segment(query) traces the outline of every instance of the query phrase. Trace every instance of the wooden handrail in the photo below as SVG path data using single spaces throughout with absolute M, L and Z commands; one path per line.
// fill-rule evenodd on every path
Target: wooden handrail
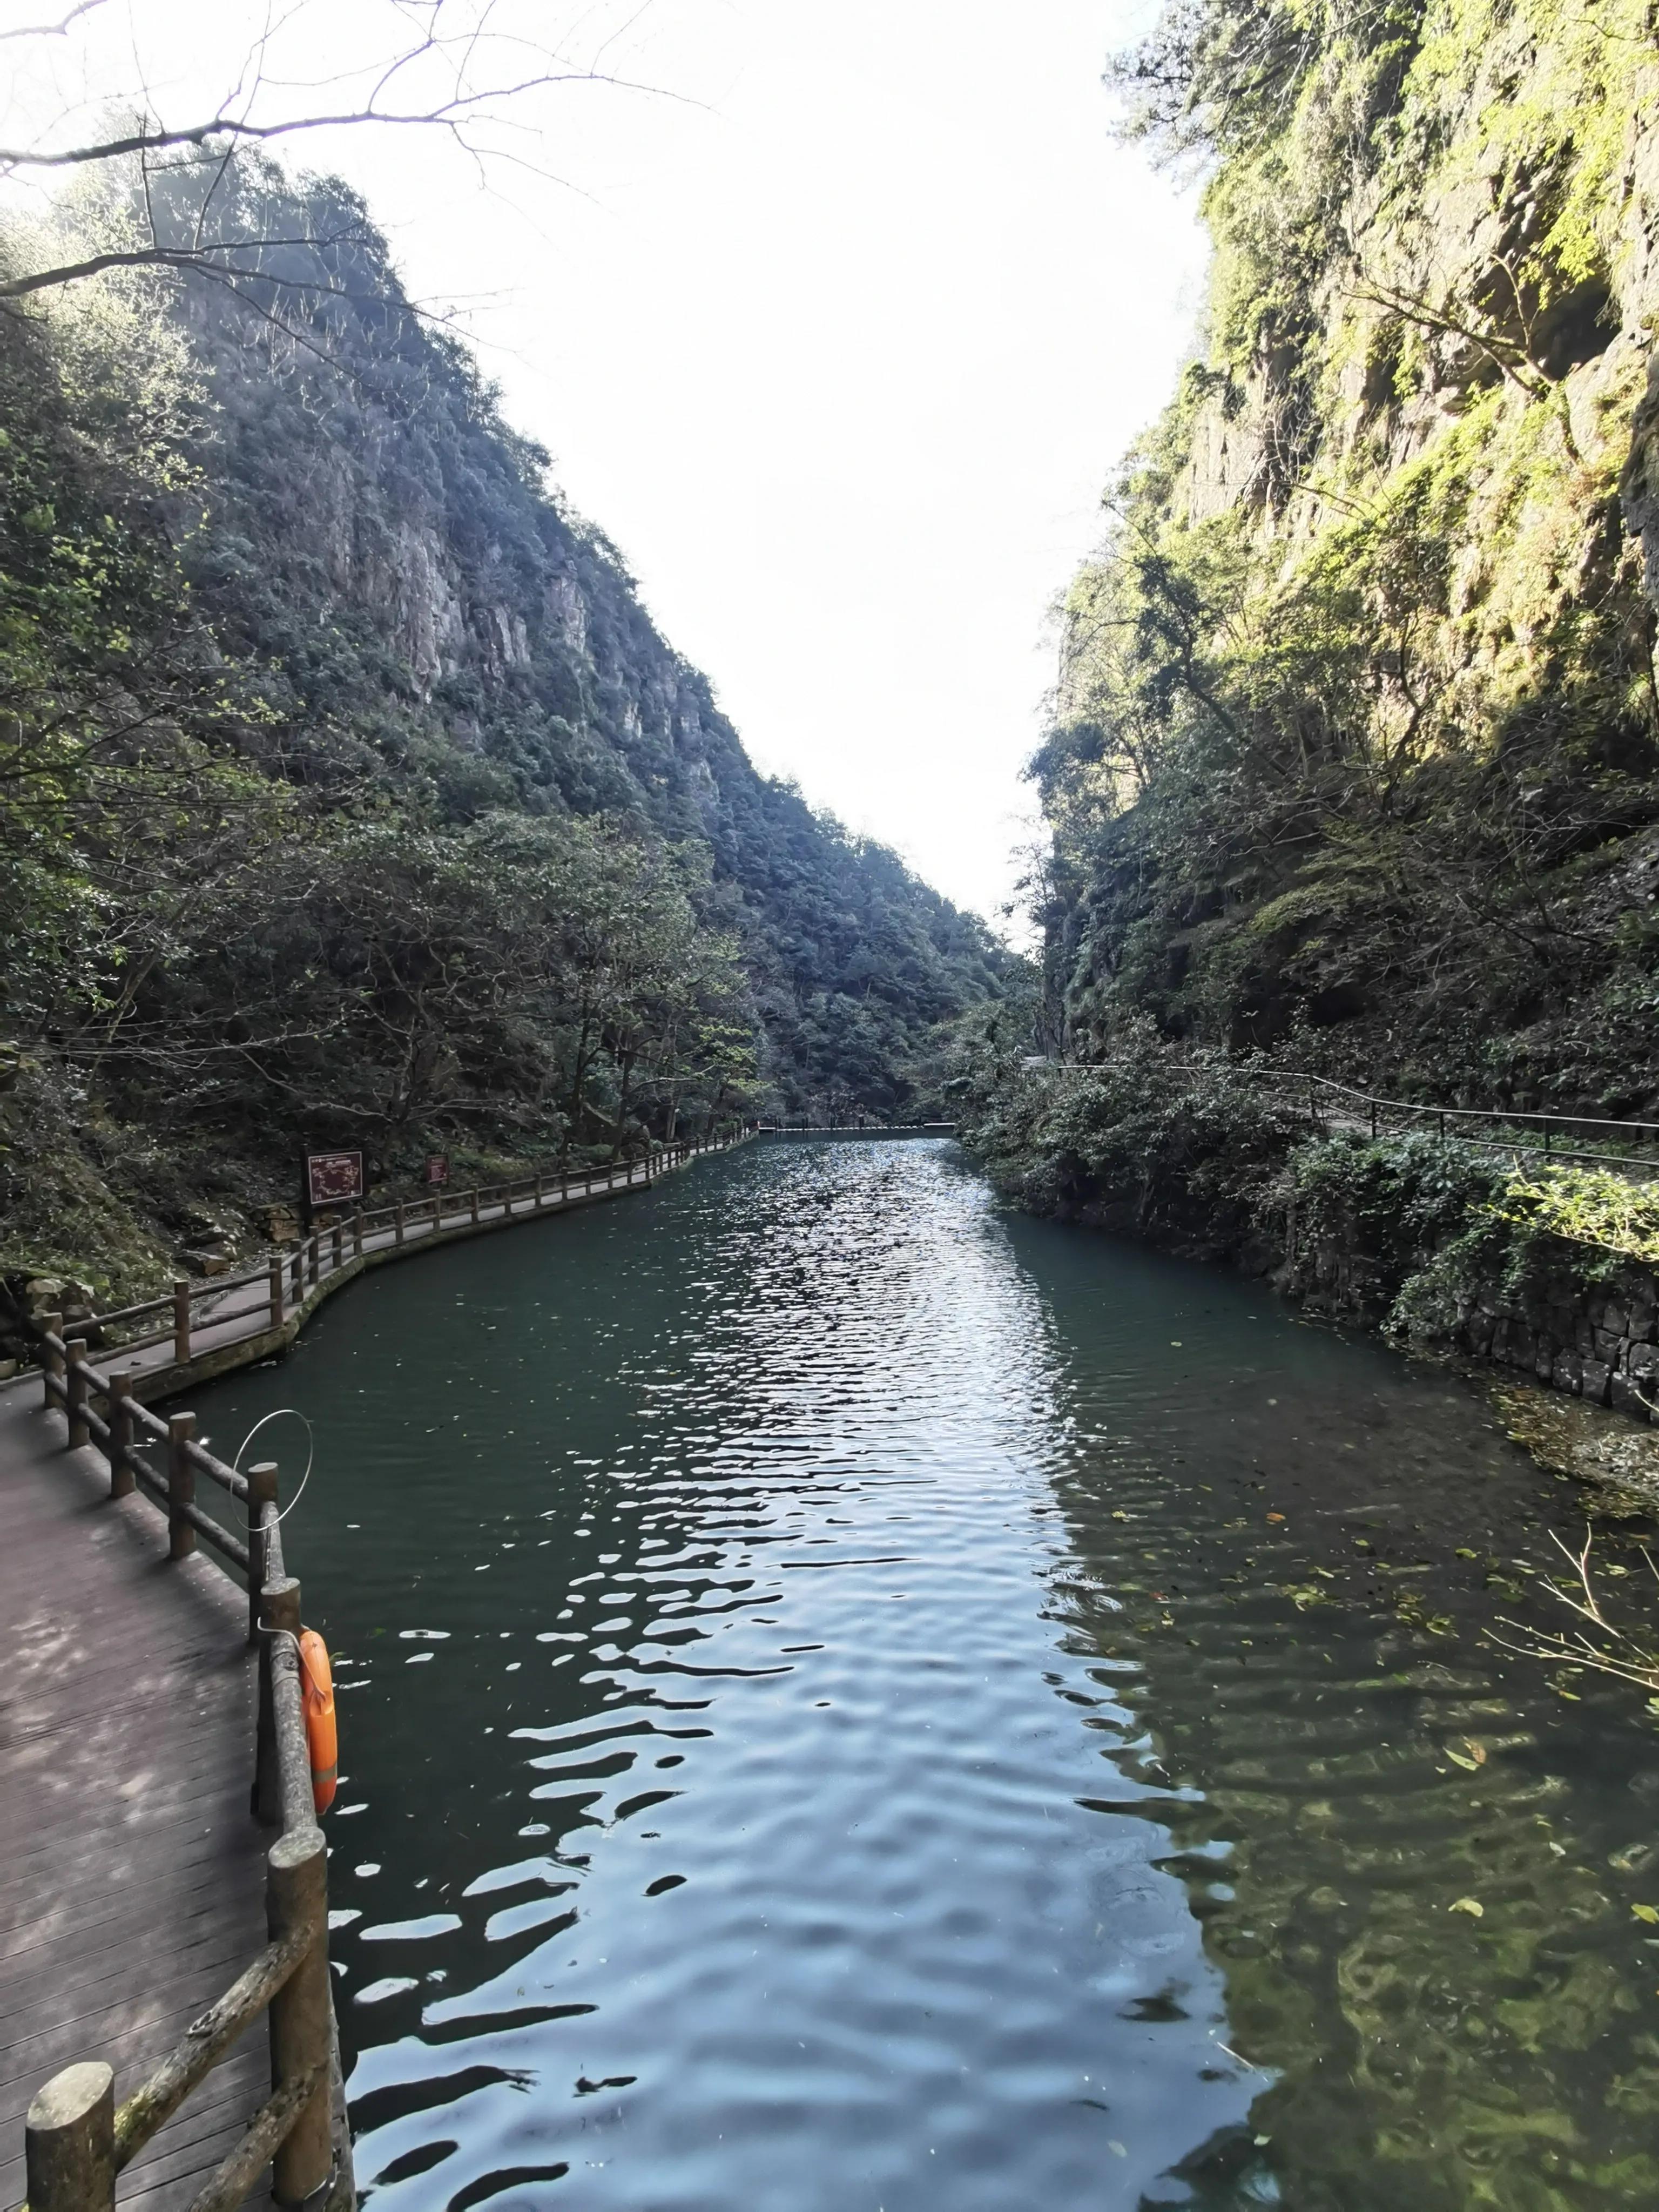
M 642 1157 L 559 1177 L 556 1194 L 546 1190 L 547 1173 L 455 1193 L 455 1211 L 445 1218 L 445 1192 L 356 1212 L 349 1223 L 303 1237 L 295 1245 L 270 1248 L 238 1273 L 194 1283 L 180 1278 L 167 1295 L 91 1316 L 77 1326 L 101 1334 L 149 1316 L 169 1316 L 169 1326 L 123 1340 L 116 1349 L 132 1353 L 172 1340 L 178 1366 L 190 1364 L 196 1331 L 268 1314 L 276 1328 L 322 1279 L 362 1261 L 366 1239 L 386 1231 L 398 1245 L 407 1242 L 410 1231 L 429 1223 L 433 1238 L 477 1225 L 481 1215 L 499 1208 L 506 1217 L 528 1200 L 532 1212 L 617 1185 L 619 1176 L 631 1185 L 641 1166 L 647 1183 L 670 1158 L 682 1164 L 699 1152 L 727 1148 L 742 1139 L 743 1131 L 691 1145 L 653 1147 Z M 227 1310 L 221 1304 L 228 1294 L 259 1285 L 259 1297 Z M 213 1302 L 206 1314 L 195 1310 L 204 1301 Z
M 338 2071 L 327 1957 L 326 1853 L 313 1808 L 297 1644 L 301 1622 L 300 1583 L 286 1572 L 274 1466 L 264 1463 L 244 1476 L 216 1458 L 193 1434 L 191 1415 L 160 1419 L 135 1396 L 131 1371 L 106 1372 L 90 1362 L 87 1338 L 66 1336 L 61 1315 L 38 1322 L 45 1403 L 65 1412 L 71 1445 L 97 1444 L 108 1462 L 112 1498 L 141 1496 L 166 1519 L 172 1557 L 188 1556 L 199 1539 L 214 1547 L 246 1580 L 259 1673 L 252 1791 L 257 1815 L 283 1831 L 267 1855 L 268 1945 L 116 2112 L 111 2069 L 100 2061 L 62 2069 L 32 2102 L 25 2130 L 29 2212 L 113 2212 L 116 2178 L 210 2072 L 263 2010 L 270 2014 L 274 2088 L 237 2145 L 196 2198 L 191 2212 L 234 2212 L 273 2160 L 277 2200 L 297 2204 L 327 2187 L 326 2212 L 349 2212 L 355 2201 L 349 2130 L 335 2124 Z M 179 1366 L 191 1358 L 194 1301 L 263 1281 L 258 1302 L 206 1316 L 211 1323 L 268 1315 L 277 1327 L 321 1278 L 361 1265 L 376 1214 L 357 1212 L 347 1260 L 343 1227 L 311 1236 L 289 1254 L 271 1254 L 248 1275 L 197 1289 L 180 1279 L 170 1296 L 93 1318 L 88 1328 L 171 1312 L 171 1326 L 143 1342 L 173 1342 Z M 401 1245 L 414 1218 L 430 1222 L 430 1241 L 465 1230 L 496 1207 L 509 1220 L 527 1198 L 532 1216 L 549 1205 L 644 1183 L 702 1153 L 742 1141 L 744 1133 L 647 1148 L 644 1154 L 579 1176 L 560 1175 L 556 1198 L 545 1174 L 471 1190 L 447 1224 L 442 1196 L 380 1210 Z M 246 1542 L 220 1525 L 194 1498 L 196 1474 L 204 1474 L 246 1508 Z M 165 1472 L 145 1455 L 165 1444 Z
M 268 1945 L 116 2112 L 110 2068 L 100 2063 L 67 2067 L 41 2087 L 26 2119 L 27 2212 L 113 2212 L 116 2178 L 264 2010 L 271 2015 L 273 2093 L 196 2200 L 191 2212 L 235 2212 L 274 2159 L 278 2201 L 304 2203 L 327 2186 L 326 2212 L 349 2212 L 356 2202 L 349 2132 L 334 2128 L 336 2049 L 327 1957 L 326 1850 L 313 1808 L 297 1648 L 301 1585 L 285 1574 L 273 1467 L 263 1466 L 246 1478 L 223 1465 L 190 1435 L 189 1415 L 162 1423 L 131 1395 L 131 1376 L 109 1377 L 90 1364 L 83 1341 L 63 1337 L 61 1316 L 48 1316 L 41 1333 L 46 1402 L 62 1406 L 70 1418 L 71 1443 L 95 1438 L 110 1464 L 112 1495 L 143 1494 L 166 1514 L 175 1558 L 203 1536 L 246 1577 L 260 1650 L 253 1792 L 255 1811 L 283 1829 L 267 1856 Z M 254 1509 L 245 1545 L 197 1506 L 191 1490 L 198 1468 Z M 135 1430 L 169 1443 L 168 1477 L 158 1475 L 131 1440 Z

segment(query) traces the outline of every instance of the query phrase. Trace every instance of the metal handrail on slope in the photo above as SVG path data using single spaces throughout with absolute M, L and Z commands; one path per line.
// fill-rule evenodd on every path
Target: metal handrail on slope
M 1493 1150 L 1534 1152 L 1550 1161 L 1578 1162 L 1650 1175 L 1659 1174 L 1659 1149 L 1649 1156 L 1582 1150 L 1555 1142 L 1555 1132 L 1581 1133 L 1601 1129 L 1625 1137 L 1659 1139 L 1659 1124 L 1591 1115 L 1565 1115 L 1518 1109 L 1486 1109 L 1390 1099 L 1304 1071 L 1234 1065 L 1226 1071 L 1239 1080 L 1269 1084 L 1288 1093 L 1291 1103 L 1303 1105 L 1313 1127 L 1368 1127 L 1374 1139 L 1381 1133 L 1385 1115 L 1399 1116 L 1415 1127 L 1431 1122 L 1439 1137 Z M 1324 1096 L 1349 1103 L 1364 1112 L 1320 1111 L 1320 1100 Z M 1058 1062 L 1054 1067 L 1085 1075 L 1105 1072 L 1089 1062 Z M 1542 1141 L 1526 1144 L 1498 1129 L 1537 1129 Z M 1491 1125 L 1492 1133 L 1475 1133 L 1455 1125 L 1466 1121 Z

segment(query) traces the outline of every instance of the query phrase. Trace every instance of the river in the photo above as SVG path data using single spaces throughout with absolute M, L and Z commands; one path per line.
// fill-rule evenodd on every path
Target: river
M 1549 1530 L 1583 1536 L 1583 1499 L 1514 1447 L 1477 1385 L 1303 1322 L 1261 1286 L 1006 1211 L 949 1142 L 775 1139 L 707 1162 L 645 1194 L 410 1261 L 343 1293 L 286 1359 L 197 1394 L 203 1425 L 227 1456 L 261 1413 L 292 1404 L 315 1425 L 315 1471 L 284 1533 L 307 1605 L 337 1656 L 343 1781 L 328 1829 L 337 1998 L 364 2191 L 379 2212 L 1129 2212 L 1173 2205 L 1322 2212 L 1600 2212 L 1659 2196 L 1659 1738 L 1640 1694 L 1505 1655 L 1486 1633 L 1499 1614 L 1552 1625 Z M 1655 1614 L 1632 1526 L 1597 1538 L 1617 1589 Z M 288 1485 L 304 1461 L 293 1423 L 276 1423 Z

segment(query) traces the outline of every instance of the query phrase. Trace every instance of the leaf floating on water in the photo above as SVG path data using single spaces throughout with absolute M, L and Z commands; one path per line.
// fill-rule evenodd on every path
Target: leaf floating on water
M 1636 1903 L 1632 1905 L 1632 1916 L 1647 1923 L 1659 1925 L 1659 1909 L 1650 1904 Z
M 1487 1756 L 1485 1747 L 1474 1739 L 1462 1739 L 1462 1750 L 1445 1746 L 1445 1755 L 1458 1766 L 1468 1771 L 1474 1771 L 1486 1764 Z
M 1448 1747 L 1445 1754 L 1456 1766 L 1470 1772 L 1477 1771 L 1479 1762 Z
M 1449 1911 L 1462 1913 L 1477 1919 L 1484 1917 L 1484 1907 L 1478 1900 L 1471 1897 L 1464 1897 L 1455 1901 L 1448 1908 Z
M 1281 1513 L 1276 1511 L 1268 1513 L 1266 1516 L 1268 1522 L 1275 1523 L 1281 1522 L 1285 1520 L 1285 1516 Z

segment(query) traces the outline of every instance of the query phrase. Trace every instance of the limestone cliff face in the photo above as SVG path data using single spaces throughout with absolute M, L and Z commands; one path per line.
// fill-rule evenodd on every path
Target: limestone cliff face
M 417 407 L 389 405 L 373 371 L 354 388 L 293 377 L 237 303 L 196 295 L 185 302 L 191 333 L 212 373 L 213 410 L 200 458 L 212 497 L 208 525 L 185 548 L 206 606 L 239 645 L 276 668 L 320 716 L 370 718 L 377 728 L 439 750 L 496 763 L 532 803 L 638 807 L 666 831 L 708 824 L 722 779 L 752 787 L 757 780 L 702 678 L 659 636 L 613 549 L 543 489 L 540 455 L 504 433 L 470 377 L 423 378 Z
M 1376 8 L 1201 0 L 1172 11 L 1124 72 L 1151 131 L 1208 161 L 1206 207 L 1216 247 L 1207 323 L 1174 403 L 1125 465 L 1104 549 L 1072 589 L 1056 727 L 1036 762 L 1057 843 L 1048 961 L 1055 1021 L 1085 1048 L 1127 1012 L 1149 1013 L 1166 1033 L 1280 1051 L 1395 1082 L 1632 1106 L 1659 1097 L 1659 1055 L 1648 1042 L 1656 950 L 1650 890 L 1659 799 L 1655 638 L 1659 575 L 1659 49 L 1647 0 L 1567 9 L 1553 0 L 1384 0 Z
M 510 430 L 465 349 L 432 333 L 410 307 L 362 209 L 331 212 L 340 189 L 324 181 L 300 189 L 260 170 L 259 189 L 300 194 L 278 229 L 349 240 L 291 270 L 327 306 L 298 324 L 291 293 L 276 320 L 227 287 L 190 285 L 175 301 L 204 392 L 194 457 L 206 511 L 192 500 L 174 533 L 195 600 L 225 656 L 256 676 L 264 706 L 245 733 L 271 773 L 346 809 L 389 807 L 453 827 L 495 810 L 608 817 L 631 839 L 665 839 L 687 849 L 710 929 L 737 933 L 764 1037 L 763 1060 L 791 1110 L 855 1096 L 885 1111 L 904 1090 L 900 1067 L 929 1025 L 999 988 L 1006 958 L 977 921 L 957 913 L 884 854 L 813 815 L 794 788 L 758 775 L 704 678 L 661 637 L 617 551 L 549 485 L 545 454 Z

